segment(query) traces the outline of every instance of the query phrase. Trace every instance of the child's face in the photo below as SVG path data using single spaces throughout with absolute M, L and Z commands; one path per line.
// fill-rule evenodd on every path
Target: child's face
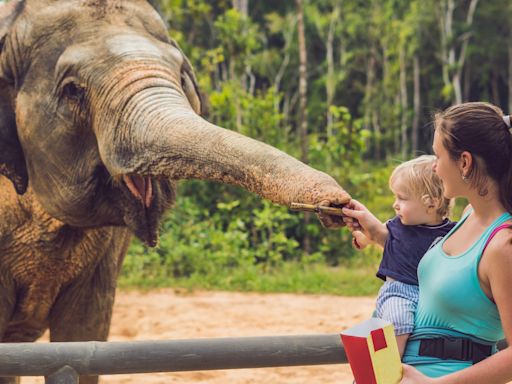
M 399 180 L 392 185 L 392 191 L 395 196 L 395 200 L 393 206 L 397 216 L 399 217 L 403 225 L 419 225 L 424 224 L 428 225 L 439 224 L 440 218 L 434 207 L 427 207 L 423 201 L 418 197 L 411 195 Z

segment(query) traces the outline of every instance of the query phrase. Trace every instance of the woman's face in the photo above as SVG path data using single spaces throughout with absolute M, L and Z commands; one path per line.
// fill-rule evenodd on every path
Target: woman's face
M 434 172 L 441 178 L 444 188 L 444 196 L 449 199 L 462 195 L 467 185 L 462 179 L 461 169 L 456 161 L 452 160 L 447 149 L 446 148 L 443 143 L 443 134 L 437 129 L 434 134 L 433 147 L 434 154 L 436 155 L 436 161 L 433 167 Z

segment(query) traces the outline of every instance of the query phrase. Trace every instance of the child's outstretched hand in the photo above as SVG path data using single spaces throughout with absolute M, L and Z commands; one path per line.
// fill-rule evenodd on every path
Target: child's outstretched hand
M 356 249 L 361 250 L 367 247 L 371 242 L 362 232 L 358 230 L 356 230 L 352 231 L 352 233 L 353 238 L 352 239 L 352 244 Z
M 373 242 L 383 247 L 388 234 L 387 227 L 378 219 L 361 203 L 356 200 L 352 199 L 343 209 L 344 218 L 343 219 L 350 231 L 354 234 L 355 230 L 361 232 L 367 239 L 368 243 Z M 359 240 L 354 236 L 355 241 Z
M 347 226 L 351 232 L 357 231 L 361 231 L 367 236 L 370 234 L 368 233 L 378 222 L 380 225 L 380 221 L 367 209 L 365 205 L 354 199 L 352 199 L 343 209 L 343 219 Z

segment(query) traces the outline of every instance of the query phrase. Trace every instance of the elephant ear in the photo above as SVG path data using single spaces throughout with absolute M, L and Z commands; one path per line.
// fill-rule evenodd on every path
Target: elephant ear
M 18 139 L 14 106 L 14 89 L 12 83 L 12 79 L 8 79 L 2 68 L 0 71 L 0 173 L 10 179 L 14 186 L 18 194 L 22 194 L 26 191 L 28 183 L 28 176 L 22 148 Z M 12 1 L 4 5 L 0 6 L 0 63 L 4 63 L 4 46 L 5 38 L 9 31 L 10 27 L 21 11 L 24 5 L 24 1 Z
M 208 98 L 207 98 L 205 93 L 201 91 L 197 80 L 195 76 L 194 71 L 190 62 L 175 40 L 171 39 L 171 45 L 172 45 L 179 50 L 183 57 L 182 72 L 182 85 L 189 101 L 193 107 L 194 110 L 203 117 L 207 117 L 209 112 Z
M 192 105 L 194 110 L 203 117 L 207 117 L 208 113 L 208 107 L 207 98 L 205 94 L 200 89 L 196 78 L 194 72 L 188 59 L 185 55 L 182 70 L 182 85 L 187 96 Z

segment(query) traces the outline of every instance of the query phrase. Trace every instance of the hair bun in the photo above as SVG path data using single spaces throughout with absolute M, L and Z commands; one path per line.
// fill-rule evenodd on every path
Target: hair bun
M 503 116 L 503 119 L 505 123 L 510 130 L 511 126 L 511 119 L 510 115 L 505 115 L 507 116 Z

